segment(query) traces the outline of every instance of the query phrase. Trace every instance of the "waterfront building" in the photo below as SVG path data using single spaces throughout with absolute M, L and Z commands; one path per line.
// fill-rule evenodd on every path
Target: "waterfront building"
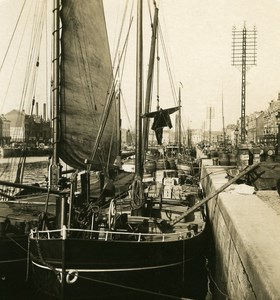
M 18 143 L 23 143 L 25 140 L 25 115 L 26 115 L 24 110 L 21 111 L 14 109 L 6 114 L 5 113 L 5 118 L 10 121 L 10 135 L 11 137 L 10 142 L 15 144 Z
M 24 143 L 31 147 L 37 147 L 41 144 L 48 145 L 50 144 L 51 134 L 51 125 L 50 121 L 45 119 L 45 113 L 42 117 L 38 115 L 38 111 L 36 108 L 36 115 L 30 115 L 26 114 L 24 110 L 20 111 L 14 109 L 6 114 L 4 118 L 10 122 L 10 142 L 14 146 L 19 146 Z
M 0 146 L 4 147 L 6 145 L 10 143 L 11 136 L 10 135 L 10 121 L 5 118 L 4 115 L 0 115 Z
M 247 141 L 250 143 L 257 143 L 262 139 L 263 133 L 263 117 L 264 113 L 262 111 L 260 112 L 255 112 L 247 116 L 246 115 L 246 119 Z
M 277 137 L 278 129 L 277 123 L 276 116 L 280 110 L 280 93 L 278 93 L 278 97 L 277 100 L 271 100 L 269 103 L 267 110 L 264 111 L 264 127 L 263 142 L 274 145 L 277 141 Z

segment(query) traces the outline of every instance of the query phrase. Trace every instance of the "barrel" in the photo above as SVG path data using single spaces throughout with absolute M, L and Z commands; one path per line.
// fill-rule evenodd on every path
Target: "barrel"
M 228 166 L 230 164 L 230 160 L 229 155 L 228 153 L 221 152 L 223 153 L 219 153 L 219 164 L 222 166 Z
M 152 173 L 156 171 L 156 162 L 151 160 L 150 161 L 146 161 L 144 165 L 145 170 L 146 172 L 151 174 Z

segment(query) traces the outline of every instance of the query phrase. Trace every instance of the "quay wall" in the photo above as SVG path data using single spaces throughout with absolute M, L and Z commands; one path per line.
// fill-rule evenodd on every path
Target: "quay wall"
M 215 248 L 215 274 L 212 274 L 219 290 L 215 295 L 215 299 L 244 299 L 248 300 L 253 299 L 280 299 L 280 213 L 275 210 L 258 196 L 258 192 L 253 194 L 243 194 L 244 190 L 239 190 L 236 183 L 226 190 L 210 200 L 207 205 L 213 236 Z M 227 167 L 212 165 L 212 160 L 206 159 L 202 160 L 201 176 L 202 184 L 207 196 L 212 194 L 219 188 L 228 181 L 226 170 Z M 275 191 L 267 191 L 268 197 L 274 193 L 278 193 Z M 280 199 L 278 195 L 273 194 L 274 198 Z M 237 186 L 237 191 L 233 189 Z

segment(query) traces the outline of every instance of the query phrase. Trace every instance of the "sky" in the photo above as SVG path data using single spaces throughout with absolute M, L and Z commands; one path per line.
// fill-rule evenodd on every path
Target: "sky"
M 280 91 L 280 0 L 162 0 L 157 2 L 159 9 L 159 21 L 167 51 L 169 64 L 176 92 L 181 88 L 182 107 L 183 119 L 185 126 L 196 129 L 209 128 L 209 119 L 206 111 L 212 106 L 214 114 L 211 124 L 212 130 L 222 130 L 222 101 L 224 108 L 224 115 L 225 125 L 236 122 L 240 116 L 241 102 L 241 70 L 231 65 L 232 45 L 232 27 L 236 26 L 237 30 L 242 30 L 245 23 L 247 30 L 252 30 L 256 25 L 257 33 L 257 65 L 251 67 L 247 70 L 246 93 L 246 114 L 266 109 L 270 100 L 276 100 Z M 0 112 L 4 113 L 18 107 L 22 93 L 22 86 L 24 75 L 24 59 L 26 60 L 26 53 L 21 55 L 22 62 L 16 64 L 17 68 L 12 64 L 15 54 L 7 57 L 0 73 Z M 124 127 L 134 126 L 135 96 L 135 54 L 136 16 L 134 7 L 133 12 L 134 17 L 129 36 L 128 46 L 121 86 L 124 101 L 122 106 L 123 122 Z M 1 65 L 21 8 L 24 0 L 0 0 L 0 61 Z M 121 26 L 121 22 L 126 0 L 104 0 L 104 6 L 112 58 L 123 46 L 123 37 L 117 52 L 116 47 Z M 159 46 L 159 92 L 160 106 L 164 108 L 171 107 L 175 105 L 171 90 L 165 59 L 162 50 L 162 46 Z M 146 0 L 144 0 L 144 42 L 144 78 L 147 72 L 151 35 L 151 28 L 149 22 L 150 14 Z M 49 83 L 46 87 L 46 72 L 47 64 L 42 63 L 42 73 L 38 80 L 39 86 L 36 90 L 36 98 L 45 101 L 48 97 Z M 156 107 L 156 93 L 157 86 L 155 80 L 152 110 Z M 128 13 L 129 15 L 133 0 L 128 0 Z M 127 18 L 123 31 L 123 36 L 127 34 Z M 53 0 L 47 0 L 49 12 Z M 18 29 L 23 31 L 25 22 L 22 22 Z M 39 0 L 27 0 L 27 3 L 38 3 Z M 30 37 L 25 30 L 24 38 Z M 18 33 L 18 42 L 23 34 Z M 12 68 L 15 71 L 10 81 Z M 17 48 L 15 42 L 11 47 Z M 147 84 L 144 79 L 144 89 Z

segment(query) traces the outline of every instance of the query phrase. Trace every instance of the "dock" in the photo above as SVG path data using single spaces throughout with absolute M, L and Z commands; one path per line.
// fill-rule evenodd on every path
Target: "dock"
M 211 199 L 207 204 L 211 228 L 212 228 L 216 256 L 215 267 L 216 272 L 214 278 L 217 285 L 220 291 L 215 299 L 280 299 L 280 291 L 279 287 L 280 279 L 280 198 L 276 190 L 255 191 L 251 187 L 244 184 L 233 184 L 217 196 Z M 226 169 L 228 167 L 213 165 L 212 159 L 202 159 L 201 172 L 202 185 L 207 196 L 212 194 L 228 181 Z

